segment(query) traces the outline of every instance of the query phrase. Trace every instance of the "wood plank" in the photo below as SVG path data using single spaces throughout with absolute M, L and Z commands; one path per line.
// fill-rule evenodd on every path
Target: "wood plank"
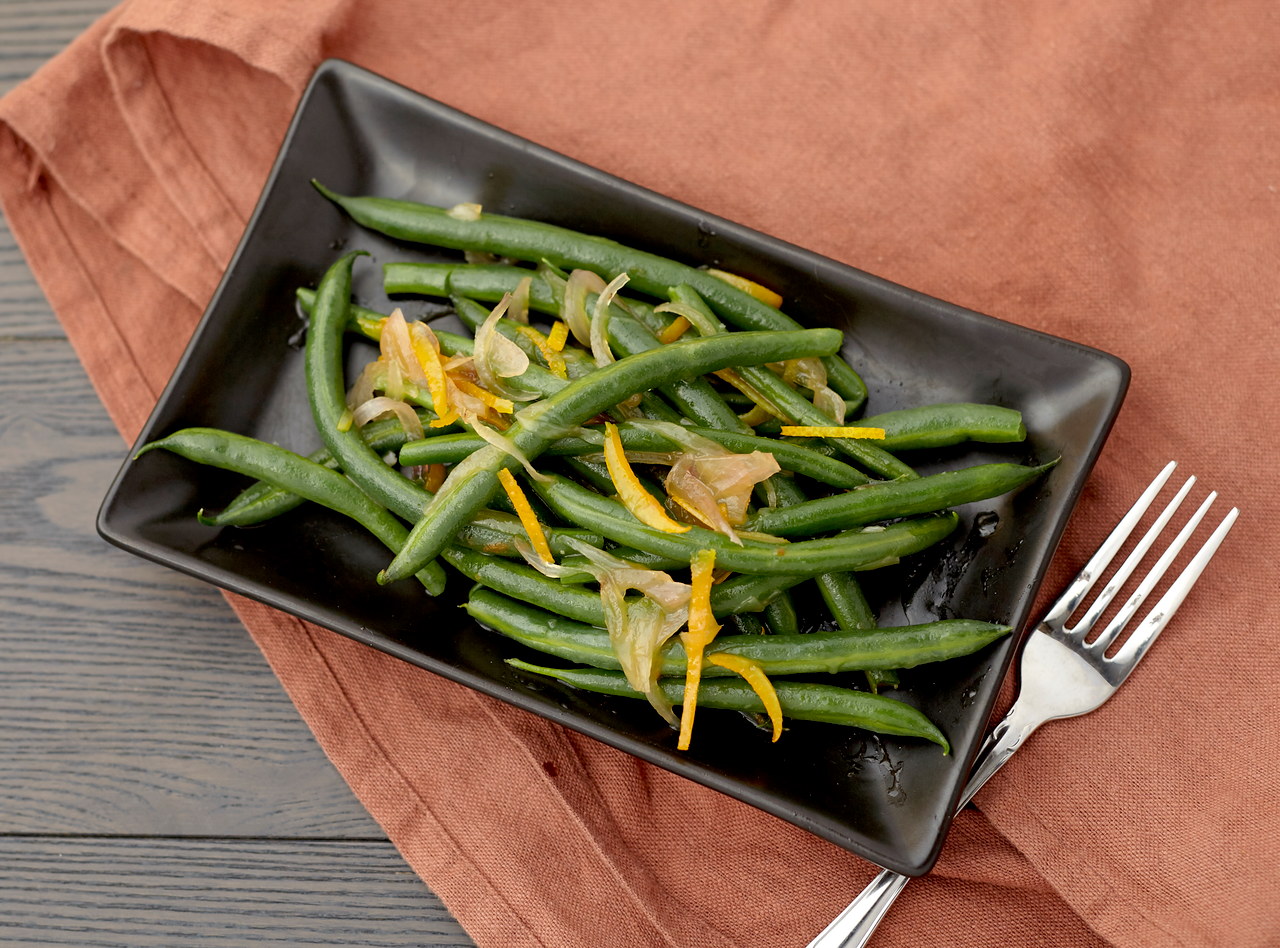
M 42 292 L 34 280 L 11 232 L 6 226 L 0 226 L 0 340 L 42 338 L 63 338 L 65 334 L 56 321 Z
M 65 340 L 0 342 L 0 589 L 0 832 L 383 837 L 313 740 L 249 637 L 215 589 L 115 549 L 96 536 L 96 509 L 126 452 Z
M 96 508 L 125 452 L 7 228 L 0 221 L 0 656 L 0 945 L 22 945 L 325 944 L 471 946 L 472 942 L 399 857 L 329 765 L 248 637 L 214 589 L 109 547 L 92 529 Z M 117 0 L 3 0 L 0 4 L 0 96 L 27 77 L 113 6 Z M 314 836 L 313 840 L 194 838 L 198 836 L 292 836 Z
M 191 944 L 226 946 L 244 944 L 466 947 L 475 944 L 404 863 L 390 843 L 271 840 L 73 839 L 0 837 L 0 943 L 9 946 L 89 945 L 126 948 Z
M 32 74 L 45 62 L 59 52 L 103 14 L 116 5 L 116 0 L 4 0 L 0 5 L 0 96 Z

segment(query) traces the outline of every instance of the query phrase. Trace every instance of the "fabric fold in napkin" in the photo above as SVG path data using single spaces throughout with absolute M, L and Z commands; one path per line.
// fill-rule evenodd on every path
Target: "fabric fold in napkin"
M 129 0 L 0 102 L 0 199 L 13 232 L 124 438 L 138 433 L 233 252 L 308 77 L 326 56 L 348 59 L 494 124 L 676 198 L 961 305 L 1111 351 L 1134 367 L 1131 394 L 1055 561 L 1045 589 L 1059 588 L 1164 460 L 1175 458 L 1245 513 L 1210 573 L 1125 691 L 1098 714 L 1046 727 L 958 820 L 935 872 L 909 887 L 877 936 L 877 945 L 1275 945 L 1280 926 L 1274 706 L 1279 698 L 1275 505 L 1266 486 L 1280 411 L 1273 378 L 1280 314 L 1280 172 L 1273 154 L 1280 126 L 1280 15 L 1266 2 L 1160 4 L 1152 0 L 1018 7 L 992 2 L 911 11 L 894 2 L 631 4 L 573 0 L 554 9 L 481 0 L 470 3 Z M 334 764 L 414 868 L 482 946 L 794 946 L 806 943 L 874 874 L 874 867 L 787 824 L 580 736 L 250 601 L 230 600 Z

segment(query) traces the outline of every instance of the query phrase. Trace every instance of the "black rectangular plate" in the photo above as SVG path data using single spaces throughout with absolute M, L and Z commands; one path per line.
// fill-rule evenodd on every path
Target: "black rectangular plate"
M 312 177 L 341 192 L 411 199 L 441 205 L 475 201 L 491 212 L 529 217 L 608 236 L 643 249 L 748 275 L 783 294 L 789 314 L 807 324 L 836 326 L 846 332 L 846 355 L 867 379 L 871 413 L 943 400 L 993 402 L 1021 409 L 1030 433 L 1026 444 L 952 449 L 911 458 L 921 472 L 985 461 L 1062 459 L 1047 477 L 1011 497 L 969 506 L 953 542 L 875 575 L 868 585 L 885 625 L 961 615 L 1022 626 L 1065 523 L 1124 397 L 1129 369 L 1114 356 L 946 304 L 661 196 L 485 124 L 348 63 L 330 60 L 320 67 L 305 93 L 244 238 L 138 444 L 187 426 L 218 426 L 308 452 L 318 446 L 305 395 L 294 288 L 313 285 L 342 249 L 366 249 L 373 259 L 357 261 L 356 298 L 373 309 L 389 310 L 376 264 L 393 259 L 457 259 L 379 237 L 357 227 L 310 187 Z M 412 581 L 379 588 L 373 578 L 388 559 L 385 549 L 355 526 L 326 511 L 302 508 L 261 528 L 216 530 L 197 523 L 196 509 L 223 505 L 244 485 L 240 478 L 157 451 L 124 463 L 101 508 L 98 525 L 103 538 L 128 550 L 307 619 L 562 724 L 761 808 L 886 867 L 912 875 L 928 871 L 938 855 L 959 791 L 1016 645 L 1012 637 L 966 659 L 905 672 L 899 697 L 918 706 L 948 734 L 955 751 L 947 758 L 931 743 L 876 738 L 854 729 L 796 721 L 776 745 L 739 715 L 723 712 L 702 714 L 692 752 L 676 753 L 674 736 L 643 702 L 587 695 L 516 672 L 502 661 L 508 657 L 541 658 L 476 625 L 455 606 L 468 584 L 455 575 L 447 596 L 432 602 Z M 404 305 L 410 318 L 435 304 L 410 301 Z

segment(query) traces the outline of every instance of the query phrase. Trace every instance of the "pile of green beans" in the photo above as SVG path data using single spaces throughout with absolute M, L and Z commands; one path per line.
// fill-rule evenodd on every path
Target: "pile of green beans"
M 606 282 L 625 272 L 628 292 L 607 306 L 607 340 L 614 359 L 603 364 L 569 341 L 559 366 L 509 319 L 495 327 L 530 355 L 528 368 L 505 383 L 527 395 L 502 434 L 514 451 L 496 446 L 465 418 L 439 428 L 430 393 L 409 385 L 406 391 L 427 436 L 411 441 L 397 417 L 351 427 L 344 364 L 345 337 L 380 338 L 386 316 L 351 301 L 352 270 L 363 251 L 348 252 L 329 267 L 314 290 L 298 289 L 299 306 L 310 318 L 304 355 L 308 399 L 323 448 L 308 457 L 228 431 L 181 429 L 148 445 L 255 479 L 221 511 L 198 513 L 202 522 L 219 529 L 263 523 L 309 501 L 353 519 L 392 551 L 378 584 L 415 576 L 431 596 L 442 595 L 450 571 L 474 583 L 465 608 L 477 622 L 526 648 L 578 665 L 559 669 L 512 658 L 521 670 L 609 696 L 641 697 L 622 676 L 604 604 L 580 544 L 608 551 L 640 568 L 682 573 L 699 550 L 713 550 L 722 576 L 711 592 L 711 613 L 732 625 L 706 651 L 752 661 L 769 676 L 842 675 L 837 684 L 785 680 L 772 685 L 786 717 L 854 726 L 949 746 L 945 735 L 911 704 L 875 692 L 898 685 L 897 671 L 972 654 L 1010 632 L 1006 626 L 966 618 L 880 629 L 857 577 L 945 541 L 960 521 L 954 507 L 1014 491 L 1042 476 L 1053 465 L 983 464 L 921 477 L 901 454 L 973 442 L 1011 443 L 1027 437 L 1020 413 L 1004 405 L 927 405 L 866 417 L 857 424 L 884 429 L 884 440 L 772 437 L 758 420 L 762 410 L 787 424 L 830 426 L 839 421 L 814 405 L 812 393 L 783 376 L 777 364 L 804 358 L 821 359 L 830 385 L 856 413 L 866 400 L 866 386 L 839 354 L 843 337 L 833 329 L 805 329 L 779 310 L 708 272 L 603 239 L 536 222 L 372 197 L 344 197 L 313 181 L 320 193 L 361 225 L 399 240 L 523 261 L 497 264 L 390 262 L 382 269 L 386 293 L 446 298 L 463 324 L 473 331 L 490 317 L 489 306 L 525 285 L 530 315 L 546 323 L 564 315 L 567 269 L 588 269 Z M 613 416 L 624 448 L 644 461 L 680 455 L 683 444 L 637 417 L 674 423 L 731 453 L 770 452 L 782 470 L 760 485 L 741 538 L 694 525 L 676 534 L 645 525 L 614 497 L 597 421 Z M 498 481 L 504 469 L 520 477 L 558 565 L 555 579 L 530 565 L 529 535 Z M 699 703 L 758 714 L 765 706 L 752 688 L 723 666 L 706 664 Z M 677 636 L 661 651 L 659 690 L 680 704 L 687 658 Z M 468 335 L 438 331 L 435 336 L 445 357 L 470 357 L 477 346 Z M 676 342 L 659 342 L 674 317 L 657 304 L 682 306 L 695 326 Z M 807 583 L 815 586 L 826 612 L 797 608 L 793 592 Z M 412 475 L 431 464 L 449 471 L 433 495 Z M 745 398 L 712 377 L 730 369 L 744 381 Z M 661 502 L 664 491 L 640 469 L 641 481 Z M 866 676 L 870 692 L 852 686 L 850 671 Z

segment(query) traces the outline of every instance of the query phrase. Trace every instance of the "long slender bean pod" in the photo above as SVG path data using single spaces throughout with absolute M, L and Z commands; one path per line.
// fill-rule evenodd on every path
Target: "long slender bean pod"
M 1000 406 L 974 403 L 941 403 L 892 411 L 861 419 L 858 424 L 885 429 L 885 439 L 878 444 L 886 450 L 893 451 L 945 447 L 965 442 L 1000 443 L 1021 442 L 1027 436 L 1020 411 Z
M 776 681 L 774 686 L 784 717 L 857 727 L 881 734 L 921 738 L 937 744 L 948 754 L 950 746 L 944 734 L 918 710 L 900 701 L 869 693 L 822 684 Z M 643 698 L 642 694 L 631 689 L 622 673 L 595 669 L 561 669 L 538 666 L 510 658 L 507 663 L 521 670 L 557 679 L 582 690 L 622 697 Z M 748 684 L 740 679 L 712 678 L 699 685 L 698 704 L 703 707 L 758 713 L 764 713 L 764 705 Z M 685 685 L 676 679 L 659 679 L 658 685 L 671 705 L 680 705 Z
M 385 509 L 370 499 L 342 474 L 280 447 L 230 432 L 206 428 L 188 428 L 148 444 L 138 454 L 161 448 L 191 460 L 262 480 L 354 519 L 394 552 L 398 552 L 407 538 L 406 528 Z M 445 576 L 438 563 L 432 562 L 416 573 L 417 577 L 433 596 L 444 591 Z
M 223 510 L 215 514 L 200 514 L 200 521 L 212 526 L 248 526 L 262 523 L 288 512 L 305 502 L 305 498 L 264 481 L 257 481 L 232 499 Z M 361 436 L 378 454 L 397 450 L 407 441 L 407 436 L 398 419 L 390 418 L 374 421 L 360 429 Z M 307 456 L 309 460 L 337 470 L 338 464 L 327 449 L 322 448 Z M 436 416 L 419 408 L 418 415 L 424 422 Z M 434 429 L 445 432 L 450 429 Z
M 781 412 L 789 423 L 794 425 L 823 426 L 837 425 L 838 421 L 817 407 L 765 365 L 739 367 L 738 374 L 764 398 L 770 411 Z M 913 469 L 873 443 L 852 438 L 832 438 L 827 440 L 834 448 L 857 462 L 871 472 L 887 478 L 907 478 L 916 476 Z M 685 283 L 668 288 L 667 292 L 671 299 L 696 310 L 704 315 L 703 325 L 717 332 L 726 332 L 724 325 L 715 315 L 695 288 Z
M 784 469 L 835 487 L 850 488 L 867 483 L 865 476 L 850 466 L 804 446 L 778 440 L 714 429 L 690 426 L 689 431 L 707 438 L 736 453 L 762 451 L 772 454 Z M 400 462 L 405 465 L 418 465 L 434 463 L 456 463 L 486 445 L 482 438 L 466 434 L 446 434 L 404 444 L 400 453 Z M 657 452 L 674 452 L 682 447 L 659 432 L 645 426 L 620 423 L 617 427 L 625 449 L 634 451 Z M 545 453 L 551 456 L 577 456 L 601 454 L 603 443 L 577 435 L 558 439 L 547 446 Z
M 871 630 L 839 631 L 817 634 L 721 635 L 706 647 L 706 655 L 723 651 L 756 661 L 769 675 L 791 675 L 910 668 L 972 654 L 1011 632 L 1008 626 L 967 619 L 948 619 L 928 623 Z M 466 611 L 477 621 L 535 650 L 594 667 L 615 670 L 621 667 L 604 629 L 581 620 L 556 614 L 554 608 L 544 609 L 479 586 L 470 592 Z M 682 676 L 685 672 L 686 653 L 677 638 L 662 653 L 661 675 Z M 704 675 L 724 674 L 706 669 Z
M 496 558 L 474 550 L 451 547 L 444 550 L 443 558 L 462 574 L 485 587 L 525 603 L 535 604 L 552 613 L 602 628 L 606 622 L 604 607 L 598 592 L 578 585 L 564 583 L 547 577 L 525 564 Z M 802 577 L 784 576 L 739 576 L 714 587 L 711 597 L 712 612 L 718 617 L 762 609 L 784 590 L 802 581 Z
M 686 563 L 697 549 L 715 548 L 718 567 L 740 572 L 815 576 L 827 572 L 877 568 L 938 543 L 953 531 L 959 519 L 952 513 L 903 521 L 885 526 L 824 538 L 777 545 L 747 539 L 737 546 L 724 535 L 696 526 L 681 534 L 665 533 L 640 523 L 616 501 L 580 487 L 558 475 L 550 475 L 547 481 L 534 483 L 534 488 L 559 517 L 600 533 L 617 543 Z
M 620 273 L 628 273 L 634 288 L 654 296 L 663 297 L 667 288 L 684 282 L 697 290 L 727 322 L 747 330 L 794 330 L 801 326 L 794 319 L 708 272 L 653 254 L 629 248 L 616 242 L 543 223 L 483 213 L 473 220 L 460 220 L 449 215 L 445 209 L 403 200 L 338 195 L 314 180 L 313 185 L 358 223 L 398 239 L 457 249 L 483 250 L 502 256 L 531 261 L 546 260 L 562 268 L 591 269 L 608 279 Z M 831 385 L 856 408 L 866 398 L 866 387 L 851 367 L 834 353 L 824 357 Z
M 343 430 L 340 423 L 346 411 L 342 345 L 349 303 L 352 269 L 355 259 L 364 252 L 358 251 L 344 256 L 331 266 L 322 279 L 318 288 L 304 350 L 307 388 L 315 423 L 321 438 L 339 465 L 372 499 L 410 521 L 417 520 L 430 500 L 430 494 L 391 468 L 351 429 Z
M 749 523 L 750 529 L 782 536 L 807 536 L 825 531 L 847 529 L 891 518 L 918 515 L 995 497 L 1016 489 L 1039 477 L 1057 462 L 1034 467 L 1003 463 L 980 465 L 909 480 L 881 482 L 827 497 L 807 501 L 790 507 L 760 510 Z
M 682 342 L 622 359 L 572 383 L 557 393 L 520 410 L 505 436 L 529 458 L 535 457 L 551 442 L 632 394 L 680 377 L 702 374 L 732 365 L 744 365 L 835 351 L 840 345 L 840 334 L 837 330 L 820 329 L 792 332 L 727 334 Z M 497 470 L 518 464 L 509 454 L 489 446 L 455 467 L 413 530 L 408 543 L 381 575 L 379 581 L 390 582 L 411 575 L 440 552 L 455 532 L 497 490 Z

